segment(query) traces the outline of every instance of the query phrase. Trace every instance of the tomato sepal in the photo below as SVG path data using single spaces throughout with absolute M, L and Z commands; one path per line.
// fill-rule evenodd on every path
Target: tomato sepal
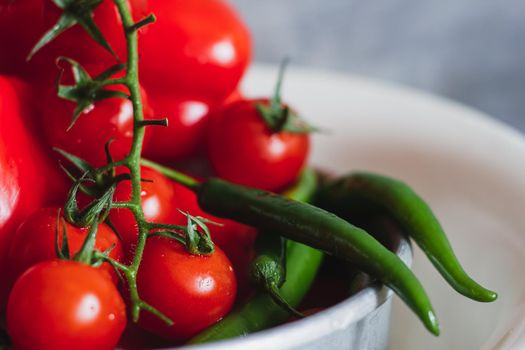
M 298 114 L 282 103 L 281 93 L 285 70 L 289 63 L 289 59 L 285 58 L 281 63 L 279 69 L 277 82 L 275 88 L 274 94 L 269 104 L 264 104 L 260 102 L 256 103 L 255 107 L 258 113 L 270 130 L 275 133 L 283 132 L 303 134 L 304 133 L 310 133 L 318 131 L 318 129 L 312 126 L 301 118 Z
M 46 32 L 32 49 L 27 58 L 27 62 L 41 49 L 67 30 L 78 24 L 100 45 L 118 59 L 118 57 L 105 38 L 93 19 L 93 12 L 97 6 L 101 4 L 103 0 L 53 0 L 53 3 L 58 7 L 64 11 L 54 26 Z

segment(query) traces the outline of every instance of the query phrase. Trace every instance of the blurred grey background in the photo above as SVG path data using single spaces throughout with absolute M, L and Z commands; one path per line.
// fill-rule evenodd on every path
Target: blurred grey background
M 343 71 L 398 82 L 454 99 L 479 109 L 525 132 L 525 0 L 422 0 L 418 1 L 402 0 L 232 0 L 252 31 L 255 48 L 255 61 L 277 63 L 285 56 L 291 57 L 293 63 Z

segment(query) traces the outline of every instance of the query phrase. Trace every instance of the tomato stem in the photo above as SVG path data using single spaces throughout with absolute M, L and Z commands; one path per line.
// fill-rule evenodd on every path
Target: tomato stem
M 127 28 L 127 32 L 135 32 L 139 29 L 156 21 L 156 17 L 152 14 L 149 15 L 131 26 Z
M 125 77 L 120 80 L 128 89 L 133 108 L 134 122 L 132 145 L 129 153 L 122 163 L 129 169 L 132 191 L 131 200 L 126 204 L 122 203 L 117 205 L 128 208 L 133 214 L 136 220 L 138 228 L 138 239 L 132 263 L 123 271 L 128 283 L 131 303 L 131 315 L 134 322 L 138 321 L 141 309 L 152 312 L 170 325 L 172 321 L 150 305 L 141 300 L 138 292 L 136 279 L 140 263 L 142 259 L 149 231 L 149 226 L 145 219 L 141 203 L 141 181 L 140 160 L 146 125 L 144 119 L 139 81 L 138 58 L 138 44 L 137 29 L 155 20 L 153 16 L 147 18 L 143 21 L 135 23 L 132 17 L 128 2 L 124 0 L 114 0 L 121 18 L 127 45 L 127 69 Z

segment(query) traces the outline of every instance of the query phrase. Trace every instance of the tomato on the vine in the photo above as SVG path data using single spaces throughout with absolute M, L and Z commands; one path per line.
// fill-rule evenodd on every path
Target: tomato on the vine
M 151 102 L 157 116 L 168 118 L 168 127 L 155 127 L 150 130 L 152 135 L 150 140 L 144 150 L 145 156 L 154 160 L 166 162 L 170 162 L 185 158 L 195 154 L 201 149 L 205 149 L 205 140 L 210 111 L 213 107 L 211 103 L 201 98 L 182 98 L 175 94 L 168 94 L 164 95 L 152 95 Z
M 92 107 L 81 114 L 72 127 L 68 130 L 72 120 L 75 107 L 75 103 L 61 98 L 56 95 L 56 91 L 52 90 L 48 95 L 42 107 L 41 122 L 43 126 L 45 135 L 50 145 L 66 151 L 85 160 L 95 166 L 100 166 L 106 164 L 106 158 L 105 146 L 108 141 L 113 140 L 109 146 L 112 157 L 116 160 L 124 158 L 129 152 L 132 144 L 134 119 L 133 118 L 133 108 L 130 100 L 116 97 L 97 101 Z M 149 105 L 146 93 L 142 91 L 143 110 L 145 119 L 153 119 L 153 112 Z M 125 92 L 124 87 L 116 86 L 114 90 Z M 145 144 L 150 136 L 147 129 Z
M 35 212 L 25 219 L 14 234 L 11 240 L 8 258 L 10 269 L 10 277 L 13 282 L 26 270 L 30 267 L 41 261 L 52 260 L 57 258 L 55 244 L 57 229 L 58 227 L 58 237 L 59 247 L 62 247 L 63 243 L 62 235 L 64 226 L 61 218 L 57 223 L 58 208 L 44 208 Z M 109 254 L 109 257 L 122 262 L 124 253 L 120 240 L 110 227 L 103 223 L 98 226 L 95 249 L 100 252 L 104 252 L 112 248 Z M 71 257 L 72 257 L 80 250 L 90 228 L 80 228 L 66 222 L 65 227 L 67 234 L 67 242 Z M 108 263 L 104 263 L 101 268 L 111 275 L 115 282 L 117 278 L 113 269 Z
M 173 0 L 171 1 L 150 1 L 150 9 L 157 17 L 157 23 L 144 29 L 141 45 L 141 54 L 140 67 L 143 84 L 152 93 L 178 92 L 182 95 L 199 96 L 220 101 L 230 94 L 237 85 L 249 62 L 251 53 L 250 36 L 246 27 L 229 3 L 223 0 Z
M 44 86 L 50 86 L 58 72 L 55 65 L 56 58 L 60 56 L 66 56 L 76 60 L 83 64 L 104 64 L 109 66 L 115 64 L 116 60 L 111 53 L 104 49 L 89 36 L 82 27 L 76 26 L 67 30 L 50 43 L 37 52 L 30 62 L 25 61 L 34 46 L 44 34 L 55 25 L 61 13 L 60 9 L 50 0 L 0 0 L 0 56 L 0 73 L 18 75 L 37 82 L 43 80 Z M 114 4 L 112 0 L 103 0 L 94 11 L 93 19 L 106 39 L 121 61 L 126 61 L 126 44 L 122 27 L 122 23 Z M 139 20 L 149 14 L 146 0 L 128 0 L 132 10 L 134 19 Z
M 162 312 L 174 322 L 173 326 L 168 326 L 157 317 L 147 313 L 142 313 L 139 322 L 140 326 L 156 334 L 169 339 L 184 341 L 221 319 L 232 307 L 236 294 L 236 281 L 234 272 L 230 262 L 220 248 L 216 247 L 214 253 L 208 256 L 200 256 L 190 255 L 182 245 L 177 241 L 161 237 L 149 238 L 137 276 L 137 284 L 140 295 L 147 302 Z
M 217 175 L 233 182 L 248 186 L 255 187 L 271 191 L 277 191 L 292 183 L 299 173 L 306 161 L 309 149 L 309 135 L 305 133 L 295 133 L 284 131 L 273 131 L 269 128 L 259 112 L 257 105 L 268 106 L 271 102 L 265 98 L 256 100 L 240 100 L 224 106 L 220 112 L 213 116 L 210 127 L 208 142 L 208 155 L 211 163 Z
M 81 349 L 114 349 L 126 325 L 126 315 L 125 304 L 111 279 L 97 268 L 71 261 L 52 260 L 37 264 L 24 273 L 17 281 L 10 295 L 7 310 L 7 326 L 9 335 L 15 348 L 20 350 L 47 349 L 60 350 Z
M 172 203 L 175 199 L 172 184 L 165 176 L 150 168 L 141 167 L 141 178 L 146 181 L 141 182 L 141 201 L 145 219 L 149 222 L 163 223 L 168 220 L 172 212 Z M 130 210 L 120 208 L 111 210 L 109 217 L 114 226 L 121 237 L 127 252 L 131 252 L 138 239 L 138 229 L 135 218 Z M 131 200 L 132 188 L 131 181 L 122 181 L 117 185 L 113 200 L 120 202 Z

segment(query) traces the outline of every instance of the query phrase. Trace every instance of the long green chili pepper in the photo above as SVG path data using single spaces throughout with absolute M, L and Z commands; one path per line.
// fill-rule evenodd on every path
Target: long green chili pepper
M 365 231 L 322 209 L 308 204 L 299 202 L 268 192 L 236 185 L 219 179 L 210 179 L 197 186 L 196 191 L 201 208 L 214 215 L 231 219 L 253 226 L 276 232 L 285 237 L 324 251 L 354 264 L 359 268 L 377 278 L 396 292 L 418 316 L 430 332 L 439 335 L 439 326 L 429 299 L 420 283 L 413 273 L 398 257 Z
M 249 301 L 231 312 L 222 320 L 204 331 L 192 339 L 189 343 L 200 343 L 209 342 L 241 336 L 271 327 L 280 324 L 289 318 L 289 311 L 278 305 L 272 297 L 264 292 L 259 292 Z M 286 279 L 279 289 L 279 296 L 291 307 L 297 307 L 309 289 L 314 280 L 322 260 L 323 254 L 317 250 L 296 242 L 286 241 Z M 297 182 L 285 195 L 304 201 L 310 200 L 317 188 L 317 174 L 311 169 L 305 169 Z M 272 233 L 264 232 L 259 235 L 260 237 Z M 273 233 L 272 237 L 282 238 Z M 283 277 L 280 273 L 276 278 Z
M 384 176 L 368 173 L 355 173 L 329 183 L 320 193 L 318 201 L 323 208 L 345 217 L 351 212 L 360 212 L 378 209 L 386 213 L 400 224 L 403 229 L 422 249 L 439 272 L 454 289 L 465 296 L 477 301 L 486 302 L 494 301 L 497 297 L 496 293 L 481 286 L 469 277 L 460 264 L 440 224 L 427 204 L 408 186 L 403 182 Z
M 275 303 L 288 311 L 298 317 L 305 317 L 286 301 L 280 294 L 279 289 L 286 280 L 286 244 L 287 240 L 274 232 L 259 232 L 255 245 L 255 251 L 256 255 L 251 264 L 250 275 L 255 285 L 265 291 L 271 296 Z M 284 193 L 285 196 L 292 199 L 305 202 L 309 202 L 315 194 L 317 179 L 314 169 L 305 169 L 301 174 L 296 184 Z

